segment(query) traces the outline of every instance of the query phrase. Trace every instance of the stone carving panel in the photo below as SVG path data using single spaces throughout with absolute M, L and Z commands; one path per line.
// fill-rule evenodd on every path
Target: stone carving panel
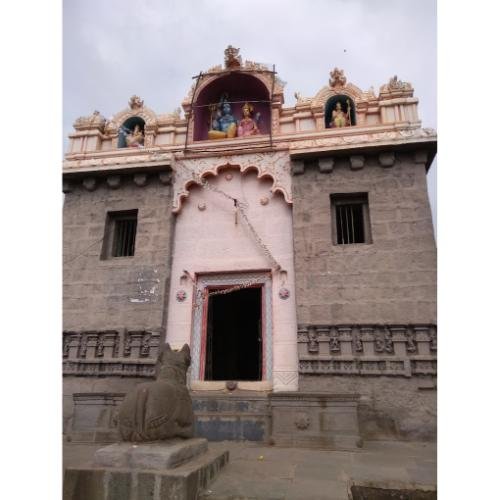
M 299 374 L 354 375 L 386 375 L 410 377 L 416 374 L 437 375 L 436 347 L 437 338 L 435 325 L 358 325 L 298 325 Z M 319 334 L 329 328 L 329 335 Z
M 63 331 L 63 375 L 93 376 L 112 375 L 150 377 L 154 375 L 160 340 L 160 332 L 148 331 L 129 331 L 123 330 L 87 331 L 78 332 L 70 331 Z

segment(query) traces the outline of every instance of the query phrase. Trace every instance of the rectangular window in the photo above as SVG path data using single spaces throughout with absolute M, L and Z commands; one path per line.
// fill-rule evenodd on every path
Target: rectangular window
M 135 242 L 137 226 L 137 219 L 138 209 L 126 211 L 116 212 L 108 212 L 107 216 L 104 241 L 103 250 L 101 257 L 103 259 L 114 257 L 126 257 L 133 256 L 135 251 Z
M 332 237 L 334 244 L 346 244 L 371 243 L 371 236 L 368 207 L 368 193 L 348 193 L 346 194 L 333 194 L 330 196 L 331 200 L 332 218 L 333 222 L 332 227 Z

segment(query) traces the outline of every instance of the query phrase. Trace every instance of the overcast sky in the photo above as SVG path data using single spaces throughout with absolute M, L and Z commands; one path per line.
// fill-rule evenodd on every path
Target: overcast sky
M 190 88 L 193 76 L 214 65 L 223 63 L 223 50 L 230 44 L 240 49 L 241 58 L 275 65 L 280 78 L 285 81 L 285 106 L 295 105 L 294 92 L 299 91 L 305 96 L 314 96 L 328 81 L 330 71 L 335 67 L 343 68 L 348 81 L 367 91 L 371 85 L 376 91 L 394 75 L 413 84 L 419 103 L 419 114 L 424 127 L 437 128 L 436 109 L 436 0 L 274 0 L 143 0 L 139 2 L 128 0 L 64 0 L 63 43 L 64 107 L 63 130 L 65 137 L 71 132 L 74 120 L 98 110 L 107 118 L 125 108 L 131 95 L 137 94 L 157 113 L 171 112 L 178 107 Z M 428 173 L 429 193 L 434 219 L 436 212 L 436 160 Z

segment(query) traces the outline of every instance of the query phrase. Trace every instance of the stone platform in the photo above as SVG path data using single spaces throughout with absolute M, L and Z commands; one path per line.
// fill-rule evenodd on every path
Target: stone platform
M 172 440 L 167 442 L 138 444 L 128 443 L 118 443 L 98 449 L 90 463 L 77 468 L 67 467 L 64 473 L 64 487 L 63 500 L 189 500 L 197 498 L 200 491 L 206 488 L 228 461 L 230 453 L 225 449 L 209 450 L 206 439 L 195 438 L 186 440 Z
M 436 467 L 436 443 L 385 441 L 365 441 L 363 448 L 347 451 L 276 447 L 253 442 L 226 441 L 209 443 L 209 452 L 230 450 L 231 460 L 200 495 L 200 500 L 240 500 L 244 499 L 261 500 L 352 500 L 351 490 L 355 486 L 378 488 L 389 490 L 415 490 L 435 492 L 437 480 Z M 65 443 L 64 448 L 64 464 L 66 468 L 84 467 L 91 462 L 98 444 Z

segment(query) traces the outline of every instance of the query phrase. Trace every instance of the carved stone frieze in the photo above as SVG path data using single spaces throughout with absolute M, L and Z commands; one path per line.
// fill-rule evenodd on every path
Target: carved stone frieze
M 375 375 L 388 375 L 409 377 L 415 374 L 427 374 L 436 375 L 436 356 L 431 344 L 436 342 L 436 325 L 359 325 L 298 325 L 299 374 L 312 374 Z M 329 334 L 322 334 L 329 329 Z
M 340 347 L 339 334 L 336 328 L 332 327 L 330 331 L 330 334 L 329 349 L 331 353 L 339 353 L 341 349 Z
M 285 152 L 276 152 L 274 153 L 259 153 L 248 155 L 232 155 L 226 156 L 222 163 L 220 157 L 208 158 L 177 160 L 173 166 L 176 174 L 174 187 L 173 208 L 174 213 L 181 211 L 182 199 L 189 197 L 189 186 L 194 183 L 200 183 L 208 174 L 217 175 L 219 170 L 224 167 L 231 166 L 239 167 L 240 171 L 243 173 L 250 169 L 256 169 L 258 177 L 269 176 L 274 180 L 270 192 L 281 192 L 288 203 L 292 204 L 292 198 L 289 155 Z
M 316 329 L 314 327 L 310 327 L 308 331 L 308 351 L 311 353 L 317 353 L 319 350 L 319 342 L 318 342 Z
M 63 331 L 63 375 L 91 376 L 98 375 L 144 376 L 149 377 L 154 375 L 155 365 L 158 353 L 160 338 L 160 332 L 145 330 L 138 331 L 114 330 L 106 330 L 102 331 L 84 331 L 80 332 L 68 331 Z

